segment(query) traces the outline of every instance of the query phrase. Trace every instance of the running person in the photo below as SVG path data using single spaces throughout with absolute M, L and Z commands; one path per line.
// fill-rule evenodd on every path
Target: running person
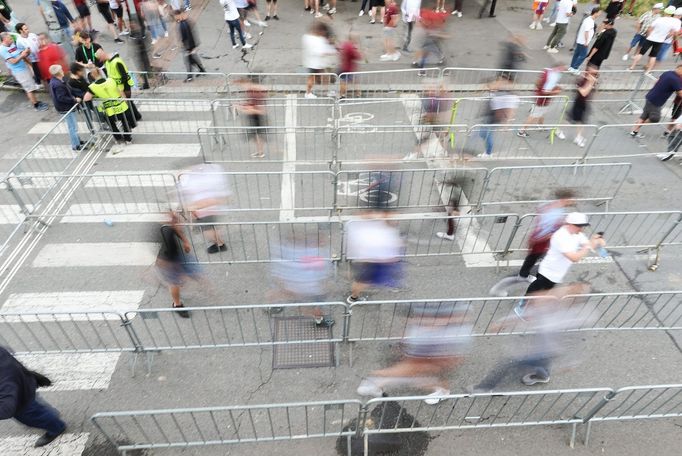
M 673 70 L 662 73 L 654 86 L 649 91 L 646 96 L 646 101 L 642 113 L 637 121 L 635 126 L 630 133 L 631 137 L 642 138 L 645 136 L 639 133 L 642 124 L 650 122 L 653 123 L 659 123 L 661 116 L 661 109 L 668 99 L 674 92 L 678 96 L 682 96 L 682 63 Z
M 630 56 L 630 52 L 634 49 L 637 54 L 641 45 L 645 40 L 650 27 L 654 20 L 658 19 L 663 8 L 663 3 L 655 3 L 651 10 L 644 13 L 639 17 L 637 25 L 637 30 L 630 43 L 626 52 L 622 57 L 622 61 L 627 61 Z
M 636 54 L 630 67 L 630 70 L 634 70 L 641 58 L 649 52 L 649 60 L 645 68 L 646 71 L 651 71 L 654 67 L 656 63 L 656 58 L 664 42 L 670 37 L 676 36 L 679 32 L 681 25 L 680 19 L 672 17 L 677 9 L 673 6 L 668 6 L 664 11 L 664 16 L 658 18 L 652 22 L 647 32 L 647 37 L 640 47 L 639 53 Z
M 587 140 L 582 135 L 583 130 L 588 109 L 588 101 L 592 95 L 597 82 L 599 72 L 596 66 L 588 65 L 585 75 L 578 78 L 576 82 L 576 93 L 572 107 L 569 115 L 571 121 L 577 125 L 576 130 L 576 136 L 573 142 L 580 147 L 586 147 Z
M 529 125 L 538 124 L 540 125 L 544 123 L 544 118 L 550 108 L 552 97 L 558 95 L 562 90 L 558 83 L 563 73 L 566 69 L 565 65 L 558 65 L 551 68 L 545 68 L 536 83 L 535 94 L 537 98 L 524 125 L 516 134 L 521 137 L 528 137 L 529 135 L 526 129 Z M 560 139 L 565 139 L 565 135 L 558 129 L 556 133 Z

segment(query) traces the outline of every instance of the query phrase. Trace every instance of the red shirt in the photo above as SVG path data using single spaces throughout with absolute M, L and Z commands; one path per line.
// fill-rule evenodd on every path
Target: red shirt
M 42 79 L 48 81 L 51 77 L 49 70 L 49 66 L 56 64 L 61 65 L 65 75 L 69 73 L 69 68 L 65 58 L 65 54 L 61 47 L 53 43 L 51 43 L 39 50 L 38 55 L 39 62 L 38 63 Z
M 345 41 L 347 42 L 342 43 L 339 49 L 340 67 L 339 69 L 341 73 L 356 72 L 358 67 L 357 62 L 361 59 L 361 55 L 354 43 L 350 41 Z
M 398 22 L 392 23 L 392 17 L 400 14 L 398 7 L 396 3 L 392 3 L 385 7 L 384 20 L 384 27 L 396 27 Z

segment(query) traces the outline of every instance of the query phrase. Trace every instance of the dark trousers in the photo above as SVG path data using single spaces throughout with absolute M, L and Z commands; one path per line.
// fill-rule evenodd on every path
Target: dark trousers
M 543 257 L 544 257 L 545 253 L 529 253 L 524 260 L 524 261 L 518 275 L 521 277 L 526 278 L 530 275 L 531 270 L 536 263 Z
M 407 51 L 410 43 L 411 41 L 412 33 L 414 25 L 414 22 L 407 22 L 407 33 L 403 47 L 403 50 Z
M 127 102 L 129 106 L 136 121 L 138 121 L 142 120 L 142 116 L 139 112 L 135 104 L 132 100 L 131 100 Z M 130 88 L 124 90 L 125 97 L 129 99 L 132 98 L 132 93 Z
M 114 134 L 114 138 L 118 141 L 124 141 L 128 142 L 132 141 L 132 135 L 130 135 L 131 130 L 136 127 L 136 122 L 130 108 L 123 113 L 107 117 L 107 120 L 111 129 Z M 118 126 L 119 121 L 121 123 L 122 131 L 127 134 L 120 135 L 121 131 Z
M 463 0 L 455 0 L 454 3 L 454 10 L 461 12 L 462 12 L 462 8 Z
M 34 80 L 36 84 L 40 85 L 41 83 L 41 75 L 40 68 L 38 62 L 33 62 L 31 63 L 32 67 L 34 76 Z
M 186 68 L 188 73 L 191 73 L 194 66 L 195 66 L 202 72 L 206 72 L 197 53 L 185 53 L 185 62 Z
M 541 291 L 545 291 L 554 288 L 557 284 L 553 282 L 538 272 L 536 280 L 531 283 L 526 291 L 525 295 L 527 295 Z
M 21 410 L 15 413 L 14 418 L 21 423 L 30 427 L 42 429 L 51 435 L 57 435 L 63 432 L 67 425 L 60 419 L 59 414 L 53 407 L 36 397 L 33 402 L 28 405 Z
M 366 9 L 366 7 L 370 6 L 370 1 L 368 0 L 363 0 L 361 6 L 360 10 L 363 11 L 367 10 Z
M 229 27 L 230 36 L 232 45 L 236 45 L 235 35 L 235 31 L 238 32 L 239 39 L 242 45 L 245 45 L 245 41 L 244 37 L 239 20 L 235 19 L 236 20 L 226 20 Z

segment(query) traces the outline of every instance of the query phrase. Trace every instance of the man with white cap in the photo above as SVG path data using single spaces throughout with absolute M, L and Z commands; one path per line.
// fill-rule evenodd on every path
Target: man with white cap
M 630 55 L 630 52 L 634 49 L 637 51 L 645 40 L 649 28 L 654 20 L 658 19 L 663 8 L 663 3 L 655 3 L 651 10 L 644 13 L 639 17 L 637 24 L 637 30 L 631 41 L 627 51 L 622 58 L 623 61 L 627 61 Z
M 563 226 L 551 236 L 549 249 L 546 255 L 540 263 L 536 280 L 531 283 L 526 292 L 526 296 L 540 292 L 550 290 L 562 282 L 573 263 L 579 262 L 592 251 L 605 245 L 605 241 L 600 234 L 595 234 L 589 239 L 584 235 L 583 230 L 589 224 L 587 215 L 577 212 L 572 212 L 567 215 Z M 521 300 L 513 310 L 520 317 L 524 314 L 526 300 Z
M 669 51 L 672 46 L 673 41 L 679 34 L 682 27 L 682 21 L 680 20 L 682 17 L 682 7 L 677 7 L 673 15 L 673 18 L 681 22 L 677 33 L 670 35 L 665 39 L 656 57 L 656 62 L 660 62 L 664 61 Z
M 679 32 L 682 24 L 679 18 L 672 17 L 676 12 L 675 6 L 667 6 L 664 11 L 664 16 L 657 19 L 652 22 L 647 32 L 646 40 L 641 44 L 639 52 L 635 56 L 632 64 L 629 70 L 634 70 L 642 56 L 649 52 L 649 61 L 645 68 L 647 71 L 651 71 L 654 67 L 656 63 L 656 57 L 664 43 L 667 39 L 675 37 Z

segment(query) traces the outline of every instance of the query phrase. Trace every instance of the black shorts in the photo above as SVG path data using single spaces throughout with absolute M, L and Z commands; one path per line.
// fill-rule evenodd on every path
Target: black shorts
M 655 58 L 657 55 L 663 43 L 653 42 L 647 39 L 641 45 L 639 53 L 641 55 L 645 55 L 650 50 L 649 56 Z
M 385 5 L 385 0 L 371 0 L 370 2 L 370 6 L 373 7 L 384 7 Z
M 682 113 L 682 103 L 680 104 L 675 104 L 673 105 L 672 114 L 671 118 L 674 120 L 678 119 Z
M 101 3 L 97 2 L 97 8 L 100 13 L 108 24 L 114 24 L 114 21 L 108 4 L 106 3 Z
M 248 130 L 248 136 L 251 138 L 257 135 L 264 135 L 266 129 L 262 128 L 265 124 L 266 119 L 264 115 L 260 114 L 248 114 L 248 123 L 250 127 L 255 127 Z
M 113 9 L 112 7 L 111 11 L 119 18 L 122 19 L 124 15 L 123 7 L 119 6 L 120 7 Z
M 88 17 L 91 15 L 90 10 L 87 4 L 82 4 L 76 6 L 79 16 L 79 17 L 83 18 Z
M 578 123 L 584 123 L 584 120 L 586 112 L 586 108 L 587 108 L 586 104 L 580 103 L 574 103 L 572 108 L 570 112 L 570 117 L 573 122 Z
M 651 101 L 646 100 L 640 119 L 644 121 L 648 119 L 650 123 L 658 123 L 661 118 L 661 107 L 657 106 L 650 102 Z

